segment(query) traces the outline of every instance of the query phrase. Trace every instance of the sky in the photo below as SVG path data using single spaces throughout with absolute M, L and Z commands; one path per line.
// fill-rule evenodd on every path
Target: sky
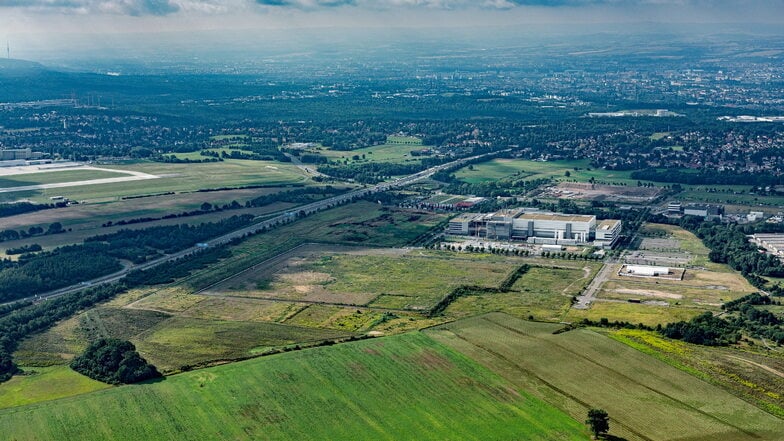
M 69 36 L 87 35 L 96 41 L 104 34 L 140 34 L 158 32 L 182 32 L 228 30 L 293 30 L 307 28 L 445 28 L 509 26 L 544 25 L 588 25 L 600 29 L 606 25 L 627 25 L 637 23 L 760 23 L 784 26 L 784 0 L 0 0 L 0 40 L 9 40 L 14 51 L 24 53 L 26 47 L 56 46 Z

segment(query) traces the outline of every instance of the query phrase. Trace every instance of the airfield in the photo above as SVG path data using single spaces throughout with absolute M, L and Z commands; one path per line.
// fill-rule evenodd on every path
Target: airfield
M 159 176 L 137 171 L 111 169 L 91 166 L 78 163 L 54 163 L 52 164 L 23 166 L 13 167 L 0 167 L 0 193 L 22 192 L 94 185 L 108 184 L 153 179 L 158 179 Z M 36 181 L 47 182 L 31 185 L 23 185 L 28 181 Z M 104 177 L 112 174 L 125 176 L 113 177 Z

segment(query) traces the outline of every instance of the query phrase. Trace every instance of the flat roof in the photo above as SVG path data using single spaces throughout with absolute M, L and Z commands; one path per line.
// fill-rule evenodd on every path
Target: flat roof
M 614 228 L 615 226 L 621 222 L 620 220 L 610 219 L 600 221 L 597 225 L 597 229 L 601 229 L 606 230 Z
M 595 219 L 595 216 L 589 215 L 573 215 L 549 213 L 527 213 L 520 216 L 519 219 L 553 221 L 576 222 L 590 222 Z

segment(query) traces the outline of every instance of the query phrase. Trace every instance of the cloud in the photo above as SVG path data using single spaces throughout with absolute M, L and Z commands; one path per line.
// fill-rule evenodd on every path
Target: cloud
M 683 17 L 697 17 L 701 14 L 737 18 L 753 15 L 767 18 L 784 17 L 784 1 L 780 0 L 0 0 L 0 11 L 4 8 L 39 14 L 83 15 L 100 14 L 130 16 L 159 16 L 200 14 L 205 17 L 216 14 L 231 14 L 248 16 L 271 14 L 288 11 L 310 13 L 321 11 L 351 11 L 382 16 L 388 12 L 408 13 L 415 10 L 426 11 L 462 11 L 466 13 L 489 11 L 517 11 L 525 15 L 530 11 L 595 11 L 608 11 L 638 19 L 650 12 L 663 16 L 668 14 Z
M 85 14 L 96 13 L 102 13 L 135 16 L 152 15 L 161 16 L 175 13 L 180 10 L 180 5 L 174 0 L 0 0 L 0 7 L 6 7 L 23 9 L 40 12 Z
M 354 0 L 256 0 L 256 3 L 263 6 L 282 7 L 292 7 L 302 9 L 308 9 L 325 8 L 345 6 L 354 6 L 358 3 Z

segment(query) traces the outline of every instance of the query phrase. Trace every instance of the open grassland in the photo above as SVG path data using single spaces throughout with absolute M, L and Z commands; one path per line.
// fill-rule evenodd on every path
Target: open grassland
M 228 160 L 222 162 L 191 164 L 174 164 L 150 162 L 132 162 L 109 165 L 113 169 L 141 172 L 161 177 L 153 179 L 42 190 L 6 193 L 0 193 L 0 202 L 14 201 L 25 198 L 40 202 L 50 202 L 48 197 L 56 195 L 79 201 L 109 201 L 118 200 L 122 197 L 155 194 L 165 192 L 185 192 L 206 189 L 238 187 L 252 185 L 282 185 L 309 182 L 309 177 L 301 170 L 292 164 L 262 161 Z M 41 177 L 53 173 L 42 173 Z
M 110 387 L 109 385 L 91 379 L 74 371 L 67 366 L 53 366 L 51 367 L 23 367 L 24 375 L 18 375 L 0 385 L 0 409 L 25 405 L 88 393 Z
M 618 300 L 604 301 L 600 299 L 591 304 L 590 308 L 585 310 L 577 309 L 570 309 L 564 317 L 564 321 L 576 323 L 586 319 L 598 321 L 605 317 L 610 321 L 628 322 L 634 324 L 642 323 L 649 326 L 662 325 L 683 320 L 686 321 L 706 311 L 698 308 L 683 308 L 666 306 L 655 304 L 637 304 Z
M 195 290 L 203 289 L 297 246 L 309 242 L 374 246 L 402 246 L 421 235 L 447 217 L 443 214 L 433 213 L 387 207 L 365 201 L 362 201 L 315 214 L 292 224 L 280 227 L 268 233 L 254 236 L 231 248 L 232 256 L 202 272 L 188 281 L 187 285 Z
M 307 252 L 295 254 L 276 265 L 277 271 L 248 271 L 214 286 L 203 294 L 255 297 L 296 302 L 303 301 L 345 305 L 366 305 L 383 308 L 418 310 L 429 309 L 452 290 L 463 285 L 496 287 L 517 267 L 510 263 L 444 257 L 432 255 L 420 255 L 395 253 L 384 253 L 374 250 L 343 250 L 326 248 L 323 252 Z
M 569 310 L 572 296 L 578 295 L 596 273 L 599 264 L 586 264 L 585 268 L 557 268 L 533 267 L 512 286 L 511 292 L 501 293 L 480 293 L 459 298 L 446 309 L 445 314 L 451 317 L 464 317 L 481 313 L 496 311 L 502 311 L 518 317 L 525 318 L 532 316 L 537 320 L 552 321 L 560 321 Z
M 742 345 L 738 347 L 711 347 L 689 344 L 669 339 L 650 331 L 622 329 L 608 332 L 609 336 L 680 369 L 713 383 L 729 389 L 739 396 L 784 419 L 784 352 L 778 349 L 763 349 L 762 345 Z
M 637 181 L 629 177 L 630 172 L 599 169 L 592 168 L 587 160 L 551 161 L 545 162 L 517 159 L 495 159 L 490 161 L 473 165 L 471 170 L 467 167 L 458 170 L 455 175 L 457 179 L 470 183 L 476 183 L 494 181 L 510 177 L 516 177 L 520 179 L 538 179 L 547 178 L 575 180 L 579 182 L 587 182 L 592 178 L 599 182 L 612 183 L 625 183 L 629 185 L 636 185 Z M 564 174 L 568 171 L 570 175 L 568 179 Z
M 66 183 L 97 179 L 126 177 L 126 174 L 97 169 L 79 169 L 77 170 L 68 170 L 26 174 L 18 174 L 7 176 L 0 176 L 0 189 L 45 184 Z M 52 189 L 51 192 L 64 191 L 67 189 Z
M 652 357 L 591 330 L 580 329 L 553 335 L 560 325 L 528 322 L 503 314 L 489 314 L 440 326 L 426 332 L 429 336 L 476 360 L 515 384 L 577 418 L 583 417 L 589 408 L 598 407 L 607 410 L 611 418 L 611 434 L 631 440 L 755 440 L 779 440 L 784 432 L 784 421 L 769 414 L 722 389 L 701 380 Z
M 412 136 L 387 136 L 387 143 L 392 144 L 399 144 L 418 145 L 422 145 L 422 139 Z
M 32 440 L 130 440 L 151 439 L 208 440 L 247 439 L 289 440 L 358 439 L 390 440 L 405 439 L 432 440 L 456 439 L 467 440 L 587 440 L 588 436 L 582 424 L 538 399 L 531 396 L 476 363 L 420 334 L 358 342 L 262 358 L 178 375 L 157 383 L 120 387 L 62 400 L 0 411 L 0 425 L 6 438 Z
M 418 161 L 423 157 L 412 157 L 410 151 L 423 148 L 421 144 L 407 144 L 389 143 L 385 144 L 348 151 L 331 150 L 323 147 L 318 147 L 308 151 L 327 157 L 331 161 L 345 162 L 349 164 L 357 164 L 373 162 L 399 163 L 411 161 Z M 353 159 L 356 155 L 357 159 Z
M 165 321 L 153 328 L 131 339 L 141 354 L 164 373 L 206 364 L 234 360 L 266 352 L 272 349 L 297 344 L 311 344 L 327 340 L 349 337 L 347 333 L 339 331 L 298 327 L 274 323 L 208 320 L 183 317 L 176 317 Z
M 78 315 L 60 322 L 55 326 L 44 332 L 36 334 L 22 341 L 13 358 L 18 365 L 41 367 L 68 364 L 74 356 L 82 352 L 88 345 L 87 334 L 81 331 L 80 322 L 81 317 Z

